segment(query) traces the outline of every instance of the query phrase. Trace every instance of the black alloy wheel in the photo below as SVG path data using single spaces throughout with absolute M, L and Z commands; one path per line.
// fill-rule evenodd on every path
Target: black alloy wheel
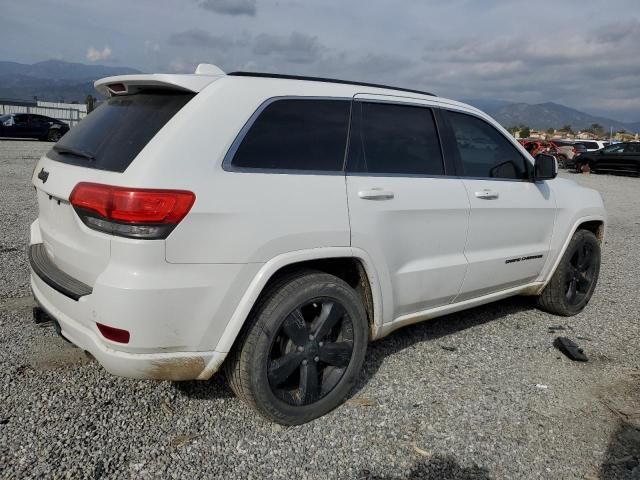
M 286 274 L 272 283 L 260 297 L 225 363 L 225 372 L 234 393 L 266 418 L 285 425 L 298 425 L 322 416 L 340 405 L 349 394 L 359 379 L 368 344 L 370 327 L 362 296 L 353 287 L 334 275 L 313 270 L 301 270 Z
M 48 140 L 54 142 L 55 142 L 59 141 L 62 135 L 59 129 L 51 129 L 48 134 Z
M 601 257 L 600 243 L 594 233 L 580 228 L 575 233 L 569 243 L 551 279 L 537 299 L 538 307 L 550 313 L 563 316 L 570 316 L 578 314 L 588 303 L 592 296 L 596 286 L 599 274 Z
M 285 319 L 272 344 L 267 366 L 269 384 L 275 396 L 289 405 L 299 406 L 312 404 L 325 397 L 341 380 L 351 359 L 353 352 L 354 331 L 352 322 L 344 307 L 336 299 L 316 298 L 298 306 Z
M 596 269 L 595 260 L 593 253 L 593 244 L 586 242 L 582 242 L 577 248 L 570 259 L 565 279 L 566 285 L 565 294 L 567 301 L 571 305 L 579 305 L 589 293 L 595 278 L 594 274 Z

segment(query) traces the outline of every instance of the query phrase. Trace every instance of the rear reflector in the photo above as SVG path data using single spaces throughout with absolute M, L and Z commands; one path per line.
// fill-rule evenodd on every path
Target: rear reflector
M 96 324 L 100 332 L 106 339 L 116 342 L 125 344 L 129 343 L 130 337 L 130 333 L 126 330 L 113 327 L 98 323 Z
M 70 196 L 70 202 L 84 223 L 89 227 L 110 234 L 132 238 L 155 239 L 166 238 L 187 214 L 195 201 L 195 193 L 181 190 L 140 189 L 82 182 L 75 187 Z

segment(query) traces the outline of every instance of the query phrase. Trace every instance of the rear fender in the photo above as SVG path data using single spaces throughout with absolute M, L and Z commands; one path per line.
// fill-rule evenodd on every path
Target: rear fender
M 217 352 L 228 353 L 232 348 L 236 338 L 249 315 L 253 306 L 269 280 L 281 269 L 289 265 L 306 261 L 330 258 L 351 257 L 359 259 L 362 263 L 369 279 L 374 309 L 374 316 L 372 330 L 372 335 L 374 339 L 382 324 L 382 310 L 383 306 L 382 293 L 377 274 L 369 257 L 365 252 L 349 247 L 329 247 L 323 248 L 295 251 L 286 253 L 278 256 L 265 263 L 254 277 L 231 317 L 215 349 Z

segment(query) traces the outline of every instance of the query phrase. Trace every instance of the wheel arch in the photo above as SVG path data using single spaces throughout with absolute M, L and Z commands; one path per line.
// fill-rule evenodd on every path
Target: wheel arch
M 279 256 L 265 263 L 252 280 L 242 298 L 228 322 L 215 350 L 219 352 L 227 353 L 231 351 L 236 340 L 251 311 L 260 298 L 269 287 L 281 277 L 299 270 L 311 269 L 335 275 L 350 284 L 362 298 L 367 312 L 371 338 L 375 339 L 378 335 L 382 324 L 381 313 L 382 300 L 376 273 L 370 260 L 364 253 L 358 255 L 349 247 L 329 247 L 329 248 L 305 250 L 287 253 Z
M 588 230 L 595 234 L 601 247 L 604 243 L 604 240 L 606 228 L 606 219 L 602 216 L 595 216 L 581 217 L 575 221 L 555 259 L 552 267 L 545 276 L 544 282 L 533 294 L 539 294 L 549 282 L 553 276 L 571 240 L 576 232 L 581 229 Z

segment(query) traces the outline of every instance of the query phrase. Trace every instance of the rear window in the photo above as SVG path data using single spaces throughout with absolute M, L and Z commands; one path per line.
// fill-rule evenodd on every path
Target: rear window
M 350 100 L 312 99 L 282 99 L 270 103 L 259 115 L 250 127 L 234 155 L 231 163 L 235 167 L 266 170 L 288 170 L 333 172 L 342 170 L 346 146 L 350 108 Z
M 444 175 L 443 160 L 432 110 L 424 107 L 382 103 L 356 102 L 353 117 L 348 168 L 350 172 L 409 175 Z
M 586 148 L 591 150 L 598 149 L 600 148 L 598 144 L 595 142 L 581 142 Z
M 137 94 L 111 97 L 67 133 L 48 154 L 51 159 L 65 163 L 114 172 L 124 172 L 138 154 L 157 133 L 195 94 L 190 93 L 157 91 L 147 91 Z M 87 155 L 75 155 L 74 152 L 81 152 Z

